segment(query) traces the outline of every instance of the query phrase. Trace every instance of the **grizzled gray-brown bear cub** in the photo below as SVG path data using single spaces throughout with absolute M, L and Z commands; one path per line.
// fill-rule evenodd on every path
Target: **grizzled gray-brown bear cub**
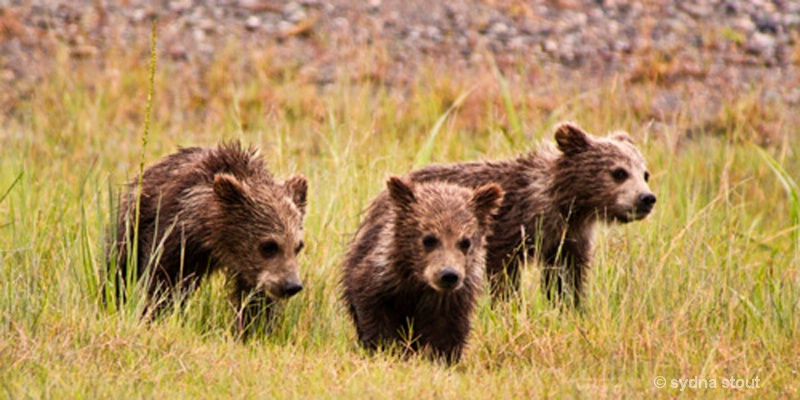
M 408 345 L 407 350 L 419 350 L 449 362 L 455 362 L 459 359 L 470 329 L 470 318 L 478 295 L 482 288 L 485 260 L 484 242 L 492 216 L 499 206 L 504 193 L 497 184 L 488 184 L 473 190 L 459 186 L 440 182 L 416 184 L 392 176 L 387 183 L 388 191 L 379 195 L 369 208 L 344 261 L 343 270 L 344 299 L 355 324 L 360 342 L 369 349 L 399 343 Z
M 518 290 L 520 265 L 526 256 L 536 257 L 545 264 L 542 283 L 549 299 L 563 298 L 578 306 L 590 258 L 593 226 L 599 221 L 625 223 L 642 219 L 650 213 L 657 199 L 648 186 L 649 174 L 642 156 L 629 136 L 621 131 L 602 138 L 593 137 L 574 124 L 564 123 L 556 127 L 555 138 L 557 147 L 547 144 L 516 159 L 496 162 L 470 162 L 431 166 L 409 173 L 407 178 L 415 182 L 443 181 L 474 188 L 492 182 L 499 183 L 505 192 L 504 200 L 493 222 L 491 235 L 487 240 L 487 270 L 494 299 L 503 298 Z
M 307 180 L 298 174 L 282 182 L 275 181 L 255 148 L 244 149 L 238 141 L 211 148 L 184 148 L 146 169 L 143 175 L 138 234 L 134 233 L 138 178 L 131 182 L 121 201 L 115 242 L 109 256 L 109 272 L 114 274 L 111 281 L 119 301 L 125 301 L 126 282 L 142 282 L 146 285 L 148 313 L 156 313 L 171 305 L 176 295 L 184 296 L 191 293 L 209 273 L 225 268 L 232 287 L 231 301 L 237 312 L 237 325 L 240 333 L 246 334 L 256 315 L 263 313 L 270 318 L 273 300 L 291 297 L 303 288 L 298 272 L 297 255 L 303 247 L 302 225 L 306 207 Z

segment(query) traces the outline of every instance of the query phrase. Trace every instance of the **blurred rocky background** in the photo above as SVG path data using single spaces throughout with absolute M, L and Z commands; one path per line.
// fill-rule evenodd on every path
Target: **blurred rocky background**
M 651 84 L 658 87 L 649 114 L 664 121 L 686 101 L 696 101 L 698 114 L 719 115 L 720 99 L 743 95 L 754 96 L 753 108 L 764 102 L 778 102 L 790 108 L 800 103 L 800 80 L 796 71 L 800 61 L 800 1 L 772 0 L 625 1 L 621 0 L 466 0 L 444 1 L 418 0 L 307 0 L 282 2 L 274 0 L 99 0 L 73 1 L 43 0 L 1 0 L 0 5 L 0 83 L 15 99 L 30 93 L 53 68 L 71 68 L 77 63 L 103 64 L 120 55 L 120 48 L 140 53 L 145 66 L 152 18 L 157 20 L 159 60 L 176 65 L 186 74 L 202 74 L 222 53 L 236 52 L 242 60 L 266 50 L 273 63 L 294 66 L 302 80 L 324 87 L 352 69 L 352 79 L 367 79 L 391 86 L 401 86 L 409 81 L 423 64 L 477 76 L 499 70 L 512 81 L 518 79 L 546 83 L 555 76 L 566 85 L 591 88 L 598 80 L 613 80 L 633 84 Z M 368 50 L 380 55 L 371 68 L 350 66 L 358 56 Z M 1 105 L 4 112 L 13 112 L 13 98 L 7 95 Z

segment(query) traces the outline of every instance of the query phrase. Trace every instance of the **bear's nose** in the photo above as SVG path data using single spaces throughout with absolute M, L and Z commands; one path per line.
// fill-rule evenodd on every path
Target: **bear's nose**
M 303 288 L 302 284 L 298 282 L 288 282 L 283 286 L 282 291 L 282 297 L 289 298 L 301 291 Z
M 643 210 L 650 210 L 656 202 L 656 196 L 650 192 L 645 194 L 641 194 L 638 199 L 639 207 Z
M 446 267 L 440 272 L 439 281 L 439 286 L 443 289 L 451 289 L 457 286 L 460 280 L 460 276 L 456 270 L 450 267 Z

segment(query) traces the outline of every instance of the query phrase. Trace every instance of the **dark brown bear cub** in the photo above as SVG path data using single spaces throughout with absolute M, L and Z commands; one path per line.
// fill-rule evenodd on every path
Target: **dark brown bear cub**
M 393 343 L 407 344 L 410 351 L 422 350 L 452 363 L 459 359 L 470 329 L 470 319 L 477 296 L 481 291 L 485 260 L 484 242 L 492 215 L 500 204 L 503 194 L 499 186 L 492 183 L 473 190 L 445 183 L 413 184 L 394 177 L 387 182 L 388 192 L 384 192 L 372 203 L 344 261 L 344 298 L 356 326 L 360 342 L 370 350 Z
M 119 301 L 125 301 L 126 282 L 139 282 L 146 288 L 148 313 L 158 312 L 171 305 L 175 297 L 190 294 L 205 277 L 217 270 L 225 269 L 232 287 L 231 301 L 237 312 L 237 326 L 243 334 L 259 312 L 269 315 L 273 300 L 290 297 L 302 289 L 296 258 L 303 246 L 302 226 L 306 205 L 307 181 L 303 176 L 294 176 L 283 182 L 276 181 L 266 168 L 265 163 L 254 148 L 245 149 L 237 141 L 212 148 L 184 148 L 146 169 L 143 176 L 138 230 L 135 234 L 138 177 L 131 182 L 121 201 L 115 244 L 109 256 L 109 272 L 114 275 L 111 281 Z
M 642 219 L 650 213 L 657 199 L 648 186 L 649 174 L 642 156 L 627 133 L 618 132 L 602 138 L 593 137 L 575 125 L 566 123 L 557 127 L 555 134 L 557 147 L 547 144 L 516 159 L 496 162 L 473 162 L 430 166 L 410 173 L 407 177 L 416 182 L 444 181 L 474 188 L 492 182 L 500 184 L 505 192 L 503 203 L 494 220 L 492 234 L 487 240 L 487 271 L 495 300 L 518 290 L 520 265 L 526 255 L 535 257 L 545 264 L 543 272 L 543 285 L 549 299 L 567 297 L 577 306 L 581 298 L 583 285 L 591 254 L 592 231 L 597 221 L 625 223 Z

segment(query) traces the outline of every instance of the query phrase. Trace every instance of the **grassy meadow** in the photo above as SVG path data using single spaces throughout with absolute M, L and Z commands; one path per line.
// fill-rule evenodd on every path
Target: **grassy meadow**
M 683 395 L 721 398 L 761 396 L 780 399 L 800 396 L 800 250 L 797 182 L 800 177 L 800 127 L 787 104 L 760 102 L 757 88 L 725 99 L 703 125 L 697 122 L 690 89 L 674 88 L 681 101 L 673 113 L 658 116 L 652 104 L 661 83 L 657 66 L 645 66 L 641 79 L 608 78 L 562 79 L 538 65 L 524 65 L 454 72 L 432 62 L 409 73 L 406 86 L 384 84 L 382 73 L 391 63 L 383 51 L 357 51 L 333 84 L 319 86 L 305 76 L 303 66 L 277 60 L 269 48 L 242 56 L 233 49 L 222 51 L 208 68 L 193 71 L 161 58 L 155 72 L 150 133 L 143 141 L 148 89 L 148 48 L 136 49 L 109 49 L 103 65 L 70 60 L 66 50 L 55 52 L 55 66 L 28 96 L 5 100 L 11 111 L 0 116 L 0 398 L 409 398 L 672 397 L 682 394 L 672 379 L 715 378 L 717 388 L 684 388 Z M 460 364 L 450 368 L 422 359 L 367 354 L 356 345 L 355 331 L 338 300 L 339 263 L 365 206 L 384 186 L 386 177 L 427 163 L 510 157 L 525 151 L 541 140 L 552 140 L 551 127 L 560 120 L 574 120 L 594 135 L 625 128 L 635 137 L 647 159 L 658 203 L 652 216 L 641 222 L 599 229 L 584 314 L 551 307 L 539 291 L 537 265 L 528 265 L 518 301 L 492 309 L 486 296 L 481 298 L 468 348 Z M 277 176 L 305 173 L 310 183 L 305 249 L 299 258 L 306 289 L 286 303 L 274 335 L 242 345 L 231 333 L 224 278 L 215 277 L 190 299 L 186 308 L 150 325 L 139 321 L 136 301 L 116 313 L 99 302 L 106 233 L 122 184 L 137 174 L 141 157 L 148 165 L 181 146 L 213 145 L 226 138 L 259 146 Z M 723 389 L 723 379 L 758 379 L 759 389 Z M 657 377 L 664 377 L 666 388 L 657 387 Z M 773 127 L 767 141 L 762 126 Z

